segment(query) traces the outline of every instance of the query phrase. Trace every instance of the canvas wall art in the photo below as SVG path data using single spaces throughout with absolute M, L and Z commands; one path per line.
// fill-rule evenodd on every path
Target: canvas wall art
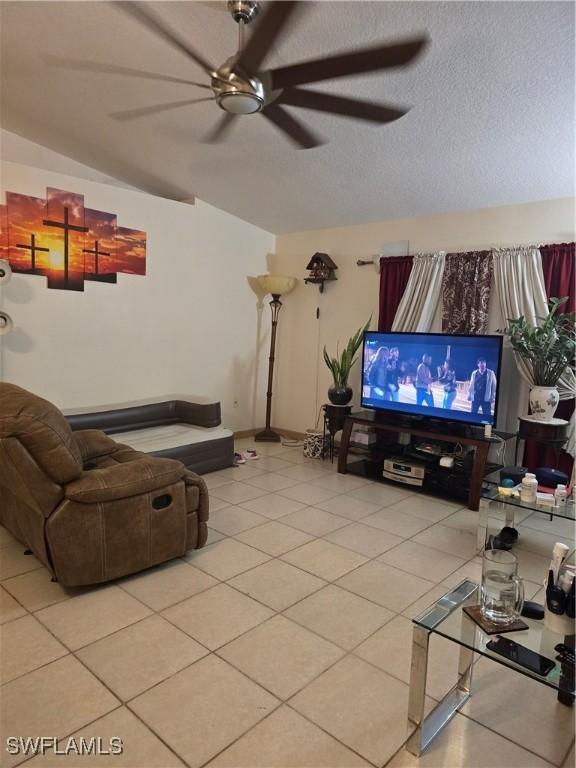
M 83 195 L 47 187 L 46 199 L 6 192 L 6 204 L 0 206 L 0 256 L 9 262 L 14 273 L 46 276 L 48 288 L 83 291 L 85 281 L 116 283 L 118 273 L 145 275 L 146 265 L 146 232 L 117 225 L 117 215 L 85 207 Z

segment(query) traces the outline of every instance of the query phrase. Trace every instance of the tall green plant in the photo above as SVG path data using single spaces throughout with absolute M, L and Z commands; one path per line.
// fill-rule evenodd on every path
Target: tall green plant
M 532 373 L 533 382 L 535 386 L 555 387 L 567 367 L 574 366 L 576 350 L 575 313 L 562 313 L 557 310 L 568 301 L 568 297 L 563 298 L 551 298 L 548 303 L 549 313 L 546 318 L 538 318 L 538 325 L 530 326 L 523 315 L 516 319 L 508 319 L 508 327 L 502 332 L 509 336 L 513 348 L 528 364 Z
M 365 325 L 357 330 L 357 331 L 349 340 L 344 350 L 340 355 L 337 347 L 336 357 L 330 357 L 324 345 L 323 352 L 324 360 L 333 377 L 335 387 L 347 387 L 350 371 L 357 359 L 355 356 L 362 342 L 363 334 L 369 327 L 372 318 L 371 316 Z

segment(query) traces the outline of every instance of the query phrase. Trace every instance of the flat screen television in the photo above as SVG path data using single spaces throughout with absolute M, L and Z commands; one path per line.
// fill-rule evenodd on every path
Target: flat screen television
M 497 335 L 457 335 L 434 333 L 386 333 L 369 331 L 364 334 L 363 344 L 361 405 L 366 408 L 478 425 L 494 425 L 496 421 L 501 363 L 502 337 Z

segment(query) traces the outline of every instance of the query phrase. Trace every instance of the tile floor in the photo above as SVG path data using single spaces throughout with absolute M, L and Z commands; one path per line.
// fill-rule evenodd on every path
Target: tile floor
M 477 664 L 472 698 L 419 761 L 405 750 L 412 625 L 410 619 L 463 578 L 479 579 L 480 565 L 475 546 L 476 515 L 460 505 L 414 494 L 404 489 L 337 474 L 335 464 L 303 458 L 301 448 L 259 445 L 260 460 L 205 476 L 212 496 L 209 546 L 154 569 L 98 588 L 66 590 L 51 581 L 45 569 L 0 528 L 1 712 L 2 765 L 59 766 L 70 768 L 94 763 L 135 768 L 183 766 L 221 768 L 359 768 L 363 766 L 442 768 L 519 768 L 574 765 L 573 711 L 558 704 L 553 691 L 484 659 Z M 538 593 L 553 541 L 566 540 L 574 547 L 573 526 L 551 522 L 542 514 L 523 519 L 517 553 L 529 597 Z M 123 755 L 96 758 L 48 755 L 29 758 L 4 753 L 6 736 L 121 737 Z M 430 708 L 454 683 L 457 656 L 451 643 L 433 637 L 428 682 Z M 500 524 L 498 509 L 491 510 L 493 528 Z M 240 451 L 252 443 L 239 441 Z

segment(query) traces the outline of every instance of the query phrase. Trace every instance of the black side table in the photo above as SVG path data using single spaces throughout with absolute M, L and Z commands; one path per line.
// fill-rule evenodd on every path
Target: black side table
M 324 421 L 324 427 L 323 431 L 324 441 L 324 451 L 323 458 L 328 454 L 331 462 L 333 462 L 334 454 L 334 438 L 336 433 L 342 429 L 347 417 L 351 412 L 351 405 L 340 406 L 327 403 L 322 406 Z
M 556 467 L 558 466 L 560 453 L 567 440 L 568 421 L 554 418 L 549 422 L 545 422 L 528 417 L 519 417 L 519 427 L 516 439 L 515 456 L 515 462 L 518 466 L 518 453 L 520 440 L 531 440 L 538 443 L 543 443 L 553 448 L 556 456 Z

